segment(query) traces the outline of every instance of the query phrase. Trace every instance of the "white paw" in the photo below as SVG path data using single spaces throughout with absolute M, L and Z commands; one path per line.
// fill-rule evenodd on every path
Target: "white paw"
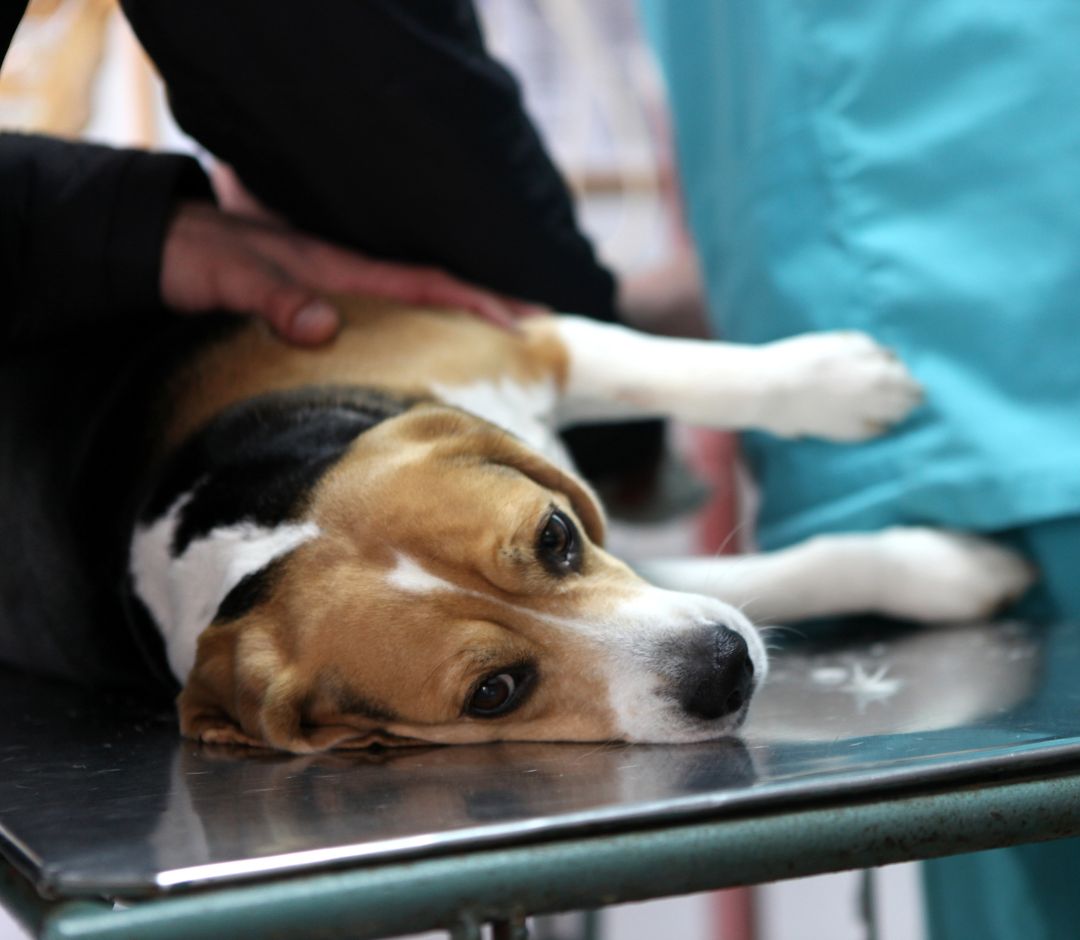
M 769 344 L 763 348 L 767 358 L 768 385 L 777 392 L 766 395 L 758 426 L 778 435 L 787 437 L 816 436 L 837 441 L 858 441 L 883 433 L 888 427 L 904 418 L 922 399 L 922 388 L 894 355 L 865 334 L 853 331 L 839 331 L 804 335 Z
M 874 611 L 897 617 L 928 622 L 976 620 L 986 618 L 1006 604 L 1019 598 L 1035 582 L 1036 574 L 1032 566 L 1016 553 L 988 540 L 975 536 L 928 528 L 893 528 L 871 536 L 871 550 L 878 556 L 879 602 L 874 604 Z

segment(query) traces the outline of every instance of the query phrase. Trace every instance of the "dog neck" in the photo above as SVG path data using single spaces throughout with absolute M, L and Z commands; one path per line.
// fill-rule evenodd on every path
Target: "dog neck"
M 276 562 L 318 534 L 318 527 L 300 516 L 308 495 L 327 470 L 335 464 L 359 435 L 385 420 L 404 413 L 422 400 L 367 388 L 320 387 L 268 394 L 228 409 L 191 438 L 168 460 L 136 524 L 129 560 L 130 590 L 160 630 L 171 672 L 183 683 L 193 663 L 198 635 L 214 621 L 239 617 L 255 604 L 272 581 Z

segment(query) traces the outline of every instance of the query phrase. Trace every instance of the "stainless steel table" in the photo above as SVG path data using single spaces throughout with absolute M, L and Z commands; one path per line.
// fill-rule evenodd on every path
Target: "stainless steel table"
M 0 848 L 11 864 L 0 879 L 4 899 L 34 931 L 48 937 L 377 937 L 441 926 L 468 938 L 487 919 L 518 923 L 523 916 L 1080 834 L 1080 629 L 1080 625 L 1007 623 L 915 630 L 866 621 L 842 630 L 826 625 L 787 633 L 742 739 L 690 746 L 500 745 L 298 757 L 192 744 L 178 739 L 172 717 L 137 702 L 0 673 Z

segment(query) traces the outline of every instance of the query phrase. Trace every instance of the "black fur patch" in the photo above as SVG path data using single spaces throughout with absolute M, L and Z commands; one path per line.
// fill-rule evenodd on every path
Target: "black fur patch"
M 379 390 L 342 387 L 318 387 L 262 396 L 230 408 L 189 439 L 167 463 L 158 484 L 140 516 L 145 524 L 163 515 L 185 492 L 193 494 L 182 510 L 170 551 L 178 557 L 193 541 L 220 527 L 245 522 L 273 528 L 295 517 L 315 484 L 360 434 L 387 419 L 400 415 L 423 399 L 388 394 Z M 238 596 L 237 603 L 253 586 L 249 583 Z
M 260 569 L 243 577 L 228 593 L 220 604 L 211 625 L 222 623 L 237 619 L 251 611 L 256 606 L 268 598 L 288 556 L 288 555 L 276 559 Z

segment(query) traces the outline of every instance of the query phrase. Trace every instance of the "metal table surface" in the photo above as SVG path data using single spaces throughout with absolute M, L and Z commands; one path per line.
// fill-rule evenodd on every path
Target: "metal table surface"
M 1080 625 L 1013 622 L 913 630 L 867 621 L 843 631 L 824 626 L 786 635 L 741 739 L 680 746 L 513 744 L 295 756 L 201 745 L 178 739 L 173 719 L 138 702 L 3 673 L 0 681 L 0 849 L 41 894 L 54 898 L 124 898 L 131 910 L 70 901 L 49 935 L 138 936 L 139 915 L 176 919 L 175 935 L 155 924 L 155 936 L 194 936 L 192 920 L 215 907 L 219 916 L 272 917 L 281 929 L 296 906 L 337 912 L 354 937 L 447 924 L 468 905 L 491 914 L 499 896 L 526 911 L 552 910 L 1080 833 L 1080 710 Z

